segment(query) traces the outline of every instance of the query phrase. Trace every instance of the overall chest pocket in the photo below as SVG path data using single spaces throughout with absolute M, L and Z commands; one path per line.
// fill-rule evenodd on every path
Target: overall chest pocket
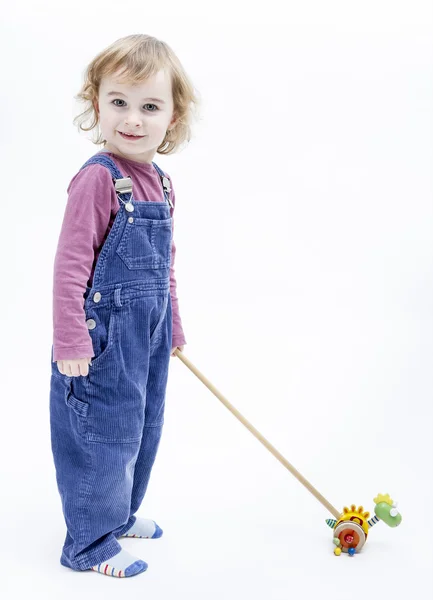
M 153 219 L 134 217 L 130 216 L 127 220 L 119 243 L 116 252 L 129 269 L 157 269 L 169 267 L 171 262 L 172 222 L 172 217 L 165 219 Z

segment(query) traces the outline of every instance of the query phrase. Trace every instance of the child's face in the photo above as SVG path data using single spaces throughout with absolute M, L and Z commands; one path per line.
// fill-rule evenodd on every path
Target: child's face
M 98 98 L 95 107 L 99 114 L 101 131 L 106 143 L 104 149 L 136 161 L 151 163 L 157 149 L 164 139 L 167 129 L 174 123 L 173 110 L 173 104 L 170 75 L 166 71 L 162 70 L 144 82 L 136 86 L 120 83 L 116 76 L 104 77 L 101 81 Z M 134 133 L 145 137 L 130 140 L 123 138 L 120 132 Z M 151 100 L 151 98 L 162 100 Z

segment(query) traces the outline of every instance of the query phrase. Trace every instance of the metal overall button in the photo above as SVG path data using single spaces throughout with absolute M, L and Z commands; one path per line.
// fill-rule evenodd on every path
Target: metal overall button
M 89 319 L 86 321 L 88 329 L 92 330 L 93 329 L 96 327 L 96 321 L 93 319 Z
M 119 200 L 124 204 L 125 208 L 128 212 L 134 212 L 134 207 L 132 203 L 133 196 L 132 191 L 132 180 L 130 176 L 121 178 L 115 179 L 115 186 L 116 194 Z M 125 203 L 123 199 L 119 196 L 127 193 L 131 193 L 129 200 Z
M 98 303 L 101 299 L 101 294 L 100 292 L 96 292 L 93 297 L 93 301 L 96 303 Z

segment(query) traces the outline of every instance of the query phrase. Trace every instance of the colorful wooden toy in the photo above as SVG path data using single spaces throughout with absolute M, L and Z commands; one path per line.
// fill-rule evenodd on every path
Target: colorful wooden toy
M 396 527 L 401 523 L 402 519 L 401 515 L 397 509 L 397 503 L 394 503 L 388 494 L 380 494 L 374 499 L 375 505 L 374 509 L 375 515 L 372 519 L 368 519 L 370 512 L 364 512 L 364 508 L 360 505 L 357 510 L 355 503 L 349 508 L 344 506 L 343 513 L 340 514 L 338 519 L 326 519 L 326 523 L 333 529 L 333 542 L 336 547 L 333 554 L 340 555 L 342 551 L 347 553 L 351 556 L 360 551 L 367 540 L 369 529 L 381 520 L 391 527 Z
M 326 508 L 335 518 L 326 520 L 326 522 L 333 530 L 334 555 L 339 556 L 343 551 L 352 557 L 361 550 L 367 539 L 369 529 L 381 520 L 391 527 L 397 527 L 402 521 L 401 515 L 397 509 L 397 504 L 393 502 L 388 494 L 379 494 L 374 499 L 375 505 L 374 510 L 375 516 L 369 520 L 370 512 L 364 512 L 363 506 L 357 507 L 353 503 L 350 508 L 344 507 L 342 514 L 328 502 L 260 433 L 241 414 L 191 362 L 180 349 L 176 349 L 174 353 L 206 386 L 242 423 Z

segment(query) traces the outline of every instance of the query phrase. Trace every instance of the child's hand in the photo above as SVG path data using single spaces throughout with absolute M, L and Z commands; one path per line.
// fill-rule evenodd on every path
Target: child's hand
M 182 346 L 177 346 L 172 348 L 171 352 L 171 356 L 175 356 L 174 352 L 178 347 L 180 351 L 183 351 L 184 347 L 184 345 L 180 345 Z
M 88 365 L 91 361 L 91 357 L 78 359 L 60 360 L 57 361 L 57 365 L 59 372 L 64 375 L 71 376 L 87 376 L 89 371 Z
M 88 358 L 77 359 L 61 360 L 57 361 L 57 364 L 59 372 L 65 375 L 70 376 L 87 376 L 89 371 L 88 365 L 91 361 L 91 357 L 86 357 Z M 171 356 L 175 356 L 174 352 L 178 347 L 181 352 L 184 348 L 184 345 L 172 347 Z

